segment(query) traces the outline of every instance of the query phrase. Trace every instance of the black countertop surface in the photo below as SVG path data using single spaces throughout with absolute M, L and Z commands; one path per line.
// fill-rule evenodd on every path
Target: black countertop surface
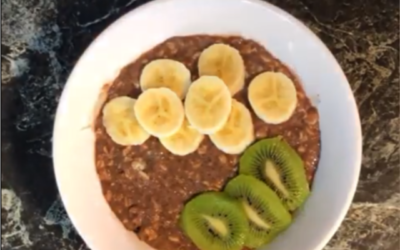
M 123 14 L 148 1 L 130 0 L 96 1 L 91 0 L 2 0 L 2 33 L 1 44 L 2 98 L 1 102 L 2 120 L 2 206 L 1 213 L 2 223 L 1 248 L 5 250 L 56 250 L 82 250 L 87 248 L 74 230 L 60 202 L 53 173 L 51 153 L 52 129 L 56 107 L 67 77 L 80 55 L 94 38 L 108 25 Z M 363 131 L 363 162 L 360 183 L 352 206 L 344 222 L 325 250 L 400 250 L 400 182 L 399 157 L 399 2 L 395 0 L 274 0 L 273 2 L 301 20 L 325 42 L 341 64 L 349 80 L 357 101 L 361 115 Z

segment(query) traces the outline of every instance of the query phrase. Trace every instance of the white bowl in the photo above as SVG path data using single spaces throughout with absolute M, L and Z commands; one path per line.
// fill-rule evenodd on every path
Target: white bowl
M 70 76 L 60 100 L 55 122 L 53 151 L 55 172 L 58 185 L 65 207 L 75 227 L 92 250 L 145 250 L 150 248 L 139 241 L 133 233 L 126 231 L 121 223 L 117 220 L 103 197 L 94 162 L 94 134 L 91 129 L 81 129 L 91 123 L 93 111 L 102 86 L 115 78 L 121 68 L 155 45 L 172 36 L 195 34 L 235 34 L 256 40 L 290 67 L 300 78 L 308 95 L 312 97 L 319 96 L 320 101 L 317 105 L 320 116 L 321 138 L 322 147 L 320 160 L 311 195 L 292 226 L 265 249 L 274 250 L 318 250 L 323 248 L 342 222 L 353 198 L 358 180 L 361 162 L 362 137 L 359 116 L 352 92 L 343 72 L 335 59 L 326 47 L 307 27 L 285 12 L 269 4 L 255 0 L 158 0 L 140 7 L 122 17 L 103 32 L 83 54 Z

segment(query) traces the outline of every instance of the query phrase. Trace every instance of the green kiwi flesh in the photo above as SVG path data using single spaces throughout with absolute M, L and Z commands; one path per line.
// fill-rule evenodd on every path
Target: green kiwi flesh
M 249 232 L 246 238 L 245 245 L 250 248 L 257 248 L 267 244 L 273 240 L 277 235 L 288 227 L 292 221 L 291 216 L 276 194 L 266 184 L 252 176 L 239 175 L 227 183 L 227 184 L 224 190 L 227 194 L 239 201 L 243 208 L 247 216 L 249 224 Z
M 242 249 L 246 237 L 248 233 L 248 225 L 247 218 L 239 203 L 228 195 L 222 192 L 205 192 L 193 198 L 186 203 L 180 217 L 180 226 L 185 233 L 200 250 L 238 250 Z
M 263 139 L 250 146 L 241 157 L 239 161 L 239 173 L 253 176 L 263 181 L 276 192 L 289 211 L 294 211 L 302 205 L 310 194 L 310 190 L 306 175 L 304 164 L 301 158 L 297 153 L 281 136 L 278 136 L 273 138 Z

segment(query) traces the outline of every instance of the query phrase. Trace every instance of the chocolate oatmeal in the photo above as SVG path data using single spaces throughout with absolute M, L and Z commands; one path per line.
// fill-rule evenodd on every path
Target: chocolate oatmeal
M 176 156 L 167 151 L 156 138 L 152 137 L 140 146 L 121 146 L 114 143 L 107 134 L 102 124 L 101 111 L 95 122 L 96 142 L 96 166 L 104 195 L 111 208 L 127 229 L 136 233 L 139 238 L 158 250 L 197 250 L 189 238 L 184 237 L 178 224 L 179 215 L 186 201 L 194 195 L 209 190 L 221 190 L 225 182 L 236 174 L 239 156 L 226 154 L 217 149 L 206 136 L 197 151 L 186 156 Z M 123 68 L 108 90 L 106 100 L 125 95 L 135 98 L 140 94 L 139 79 L 142 68 L 150 61 L 160 58 L 168 58 L 183 62 L 191 72 L 193 81 L 198 78 L 197 61 L 201 51 L 210 45 L 219 42 L 228 44 L 239 50 L 244 60 L 246 71 L 245 88 L 233 97 L 245 104 L 252 114 L 256 139 L 282 135 L 301 156 L 305 164 L 308 179 L 311 183 L 319 157 L 320 144 L 319 118 L 316 108 L 312 106 L 295 75 L 282 63 L 254 41 L 239 37 L 199 36 L 172 37 L 144 54 L 140 58 Z M 292 79 L 296 86 L 298 102 L 295 112 L 288 121 L 278 125 L 269 125 L 260 120 L 254 113 L 247 100 L 246 89 L 252 78 L 263 71 L 275 71 L 284 73 Z

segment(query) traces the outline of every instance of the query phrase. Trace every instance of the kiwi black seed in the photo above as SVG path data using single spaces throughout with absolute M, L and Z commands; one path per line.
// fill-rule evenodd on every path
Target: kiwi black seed
M 186 203 L 180 217 L 180 224 L 182 229 L 185 233 L 200 250 L 239 250 L 243 247 L 248 231 L 249 227 L 246 215 L 238 202 L 223 192 L 206 192 L 195 197 Z
M 237 199 L 242 206 L 247 216 L 249 224 L 249 233 L 244 244 L 250 248 L 258 248 L 272 241 L 276 236 L 290 225 L 291 221 L 291 216 L 289 212 L 282 203 L 276 193 L 264 183 L 254 177 L 245 175 L 239 175 L 227 183 L 224 191 L 233 198 Z
M 310 194 L 310 190 L 306 175 L 304 164 L 301 158 L 297 153 L 280 135 L 276 137 L 260 140 L 248 148 L 241 157 L 239 161 L 239 173 L 253 176 L 263 181 L 276 192 L 288 210 L 293 211 L 300 207 Z

